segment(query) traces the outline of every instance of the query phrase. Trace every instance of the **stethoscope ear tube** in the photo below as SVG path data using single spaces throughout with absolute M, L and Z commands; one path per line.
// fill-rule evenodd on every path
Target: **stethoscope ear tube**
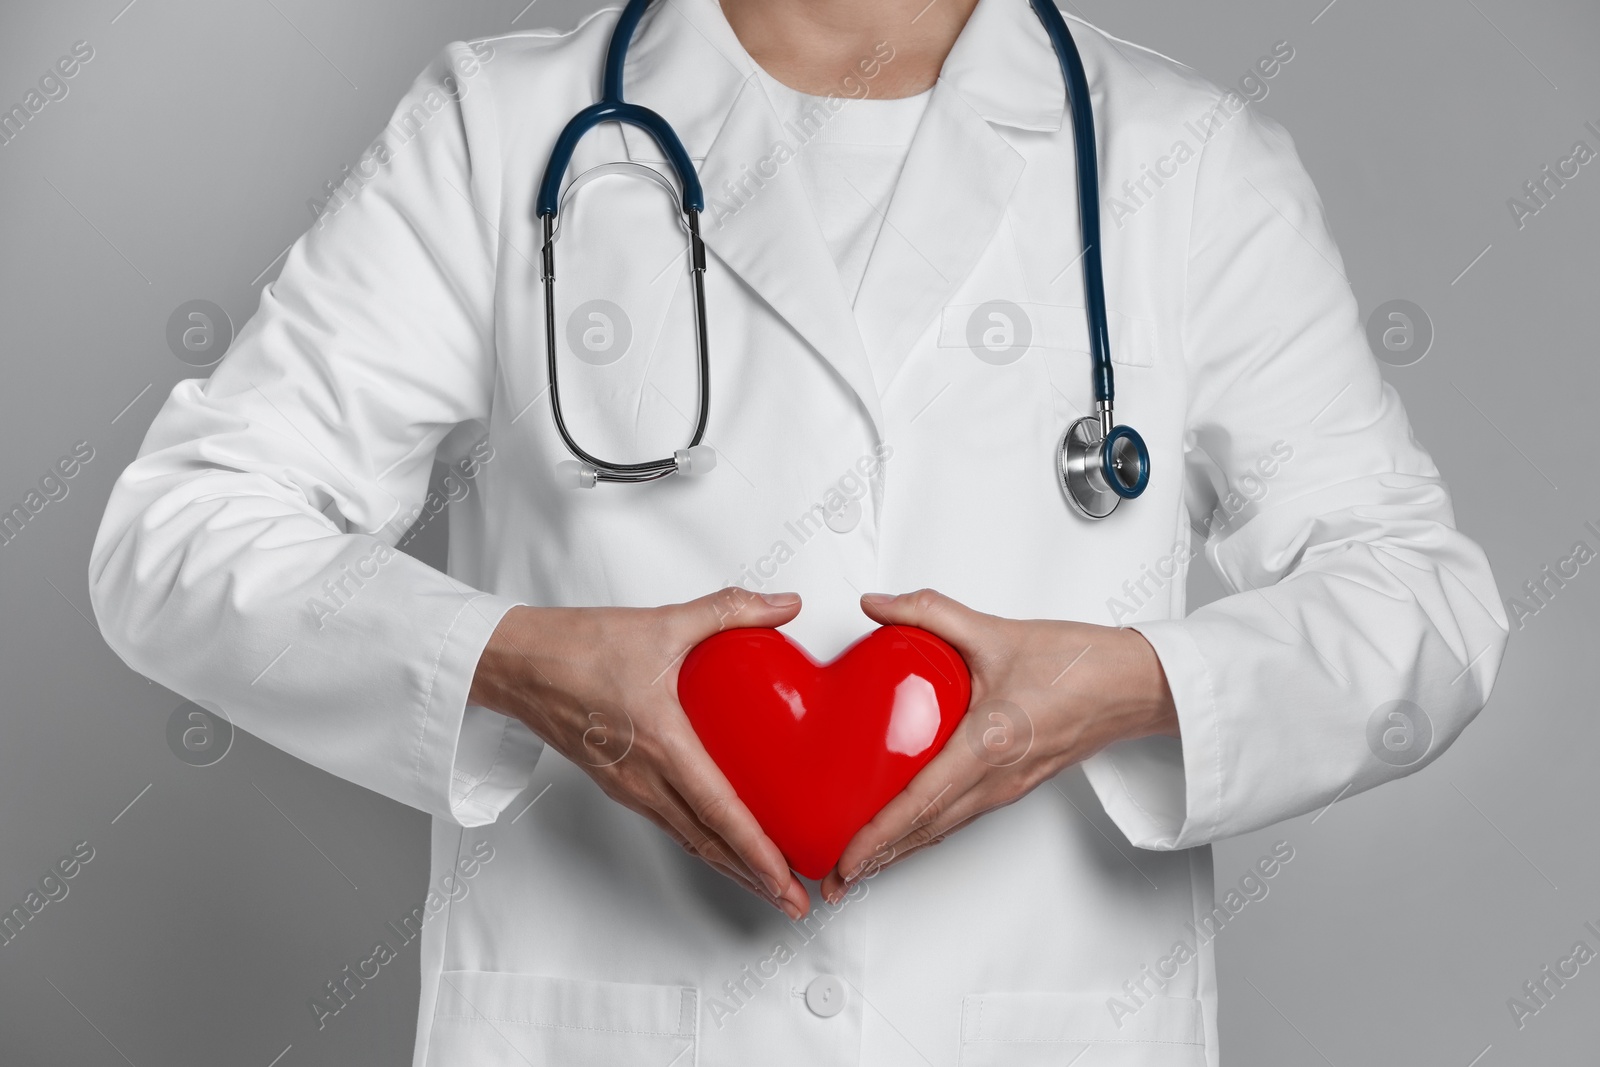
M 1057 450 L 1058 476 L 1067 498 L 1088 518 L 1106 518 L 1121 500 L 1140 496 L 1148 484 L 1150 468 L 1148 449 L 1139 434 L 1130 427 L 1113 424 L 1114 383 L 1105 300 L 1101 245 L 1097 155 L 1092 107 L 1086 71 L 1064 19 L 1053 0 L 1029 0 L 1054 46 L 1062 71 L 1073 126 L 1085 296 L 1097 414 L 1077 420 L 1065 431 Z
M 536 197 L 536 214 L 541 218 L 556 214 L 559 205 L 561 185 L 578 143 L 593 128 L 605 122 L 614 121 L 632 125 L 648 133 L 665 155 L 680 182 L 683 212 L 703 212 L 704 196 L 699 176 L 687 151 L 670 123 L 658 113 L 641 105 L 626 102 L 623 97 L 623 75 L 629 45 L 650 0 L 629 0 L 610 38 L 603 77 L 601 99 L 575 114 L 558 136 L 546 165 Z

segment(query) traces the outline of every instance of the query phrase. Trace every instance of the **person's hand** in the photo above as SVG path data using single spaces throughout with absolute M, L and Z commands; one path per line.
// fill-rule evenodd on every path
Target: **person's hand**
M 962 655 L 972 675 L 972 700 L 965 718 L 940 753 L 853 838 L 821 885 L 825 899 L 836 904 L 850 885 L 939 840 L 985 813 L 1018 800 L 1062 770 L 1118 740 L 1179 732 L 1176 711 L 1156 652 L 1136 630 L 1065 621 L 1004 619 L 978 612 L 929 589 L 897 596 L 870 593 L 861 599 L 864 612 L 879 623 L 920 627 L 946 640 Z
M 797 594 L 758 595 L 735 587 L 687 603 L 656 608 L 514 608 L 504 616 L 480 658 L 469 700 L 522 721 L 547 744 L 585 771 L 610 797 L 650 820 L 686 849 L 797 920 L 809 911 L 809 894 L 700 743 L 677 699 L 677 678 L 684 657 L 694 646 L 720 630 L 737 627 L 775 627 L 794 619 L 801 606 Z

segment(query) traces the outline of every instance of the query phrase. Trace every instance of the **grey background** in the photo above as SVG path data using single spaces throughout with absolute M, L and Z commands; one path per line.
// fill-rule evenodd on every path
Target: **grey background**
M 576 0 L 340 1 L 65 0 L 0 8 L 0 106 L 9 107 L 78 39 L 97 54 L 0 157 L 0 504 L 9 509 L 80 439 L 96 457 L 0 556 L 0 910 L 10 909 L 81 839 L 96 856 L 0 956 L 0 1061 L 8 1064 L 397 1064 L 409 1062 L 417 989 L 414 947 L 318 1033 L 306 1000 L 426 892 L 426 818 L 239 736 L 220 763 L 197 769 L 169 752 L 164 730 L 180 698 L 132 674 L 102 643 L 89 618 L 84 565 L 108 490 L 173 382 L 194 372 L 167 349 L 166 320 L 180 303 L 204 297 L 244 323 L 287 245 L 311 223 L 306 201 L 364 150 L 412 79 L 447 40 L 574 22 L 593 4 Z M 1431 353 L 1415 366 L 1385 369 L 1454 489 L 1460 523 L 1485 545 L 1508 597 L 1600 523 L 1593 403 L 1600 161 L 1591 164 L 1519 231 L 1506 199 L 1600 126 L 1600 10 L 1589 0 L 1504 0 L 1137 2 L 1078 0 L 1077 14 L 1229 84 L 1284 38 L 1297 52 L 1258 106 L 1287 125 L 1320 188 L 1364 314 L 1397 297 L 1423 306 L 1438 331 Z M 1228 1064 L 1592 1064 L 1600 1034 L 1600 964 L 1590 965 L 1519 1031 L 1506 1000 L 1600 925 L 1600 864 L 1595 847 L 1599 567 L 1588 566 L 1515 634 L 1491 707 L 1427 772 L 1216 849 L 1218 886 L 1230 885 L 1278 839 L 1292 843 L 1296 857 L 1220 937 L 1223 1045 Z M 440 559 L 443 523 L 418 540 L 425 558 Z M 1203 574 L 1196 595 L 1218 592 Z

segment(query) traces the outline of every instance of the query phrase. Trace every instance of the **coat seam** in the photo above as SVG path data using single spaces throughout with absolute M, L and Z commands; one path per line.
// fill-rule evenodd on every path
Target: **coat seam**
M 413 769 L 415 779 L 426 797 L 428 784 L 423 773 L 424 758 L 429 724 L 434 720 L 433 695 L 445 653 L 449 646 L 451 638 L 463 615 L 471 606 L 476 597 L 467 599 L 452 619 L 440 642 L 424 694 L 422 704 L 423 716 L 418 735 Z M 452 802 L 450 785 L 447 781 L 444 802 L 453 819 L 455 806 Z

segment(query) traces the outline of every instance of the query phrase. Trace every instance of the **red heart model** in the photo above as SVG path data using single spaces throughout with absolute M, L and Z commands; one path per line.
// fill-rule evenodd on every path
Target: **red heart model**
M 927 631 L 904 626 L 883 626 L 861 639 L 828 665 L 818 664 L 806 651 L 775 629 L 747 628 L 722 631 L 692 649 L 679 672 L 679 700 L 706 749 L 757 820 L 801 875 L 817 880 L 833 868 L 850 839 L 940 751 L 967 710 L 971 686 L 968 668 L 953 647 Z

